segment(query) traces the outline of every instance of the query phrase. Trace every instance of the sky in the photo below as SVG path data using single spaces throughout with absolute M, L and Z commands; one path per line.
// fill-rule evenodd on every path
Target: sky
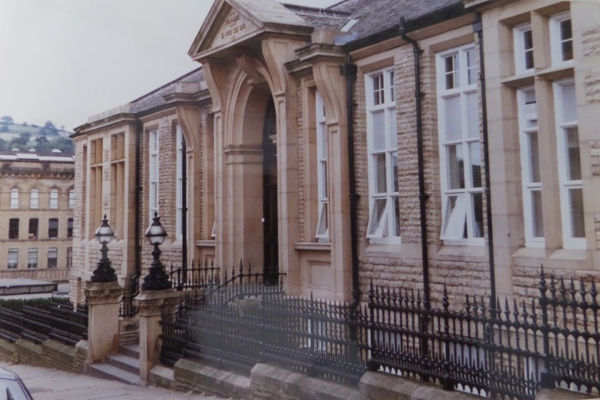
M 0 116 L 11 115 L 16 122 L 42 125 L 50 119 L 57 127 L 63 126 L 70 130 L 86 122 L 88 117 L 126 103 L 198 67 L 186 54 L 214 0 L 0 0 Z M 285 0 L 289 3 L 323 7 L 336 3 L 336 0 Z

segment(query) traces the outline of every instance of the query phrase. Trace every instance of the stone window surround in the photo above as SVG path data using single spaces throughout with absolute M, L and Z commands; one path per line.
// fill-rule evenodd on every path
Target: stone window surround
M 527 86 L 522 88 L 517 89 L 517 106 L 519 121 L 519 130 L 521 165 L 521 177 L 523 196 L 523 207 L 524 221 L 525 247 L 545 247 L 545 242 L 543 234 L 543 217 L 536 213 L 534 207 L 540 207 L 543 201 L 542 192 L 542 185 L 539 168 L 539 145 L 537 144 L 539 136 L 537 123 L 538 119 L 537 104 L 534 86 Z M 536 235 L 536 225 L 541 232 L 542 236 Z M 531 103 L 531 97 L 528 104 L 528 96 L 533 96 L 534 103 Z M 540 204 L 535 204 L 536 196 Z M 538 216 L 542 218 L 541 222 L 537 220 Z
M 10 208 L 13 209 L 18 209 L 19 207 L 19 189 L 15 187 L 10 190 Z
M 160 166 L 159 157 L 159 132 L 157 128 L 148 131 L 148 188 L 149 186 L 148 195 L 148 201 L 149 223 L 151 223 L 155 211 L 158 211 L 159 203 L 159 170 Z
M 29 269 L 33 269 L 37 268 L 38 264 L 38 249 L 36 248 L 29 248 L 28 251 L 27 268 Z
M 577 133 L 577 120 L 567 120 L 563 114 L 563 108 L 564 88 L 572 86 L 574 95 L 575 91 L 573 79 L 567 79 L 553 82 L 553 86 L 556 124 L 557 159 L 558 163 L 561 204 L 563 247 L 569 249 L 586 248 L 585 235 L 585 225 L 582 226 L 583 237 L 576 237 L 573 231 L 574 218 L 570 211 L 573 206 L 570 192 L 576 191 L 583 192 L 583 185 L 581 177 L 581 166 L 579 161 L 578 174 L 580 179 L 569 179 L 568 175 L 570 174 L 570 147 L 566 135 L 573 132 L 573 128 Z M 577 134 L 577 151 L 578 161 L 580 158 L 579 138 Z M 581 204 L 581 217 L 583 221 L 583 204 Z
M 17 269 L 18 267 L 18 262 L 19 250 L 15 248 L 9 248 L 8 250 L 7 263 L 7 269 Z
M 30 194 L 30 208 L 33 209 L 38 209 L 39 207 L 39 190 L 37 189 L 31 189 Z
M 470 69 L 467 60 L 468 54 L 473 51 L 475 45 L 471 43 L 436 53 L 436 63 L 438 110 L 438 119 L 440 166 L 440 177 L 442 201 L 442 229 L 441 238 L 445 244 L 484 245 L 484 227 L 481 170 L 479 174 L 480 184 L 475 186 L 475 179 L 478 174 L 473 172 L 472 168 L 466 168 L 467 164 L 475 168 L 477 160 L 482 166 L 481 156 L 473 162 L 465 163 L 478 153 L 481 154 L 479 116 L 477 126 L 477 136 L 465 134 L 469 129 L 467 116 L 476 114 L 468 112 L 468 96 L 474 96 L 477 100 L 477 109 L 479 105 L 477 87 L 477 81 L 469 75 Z M 444 140 L 446 128 L 443 122 L 445 119 L 444 106 L 443 100 L 459 95 L 461 116 L 460 137 L 455 140 Z M 463 168 L 462 173 L 464 181 L 461 188 L 450 188 L 450 182 L 448 166 L 449 158 L 446 150 L 448 146 L 460 145 L 463 150 Z M 445 62 L 447 58 L 458 54 L 459 72 L 459 80 L 447 90 L 446 83 Z M 467 238 L 462 231 L 456 231 L 457 235 L 449 235 L 448 227 L 456 225 L 456 221 L 460 222 L 462 213 L 464 213 L 464 223 L 461 222 L 461 226 L 465 225 L 467 230 Z M 477 231 L 474 200 L 477 195 L 481 197 L 481 225 Z M 455 197 L 454 209 L 460 214 L 448 213 L 448 208 L 451 197 Z M 475 154 L 471 154 L 472 146 L 477 146 Z M 457 237 L 458 233 L 463 237 Z
M 518 25 L 513 28 L 514 50 L 514 54 L 515 70 L 516 74 L 524 74 L 533 71 L 535 66 L 533 54 L 533 46 L 527 47 L 525 36 L 529 35 L 532 42 L 533 43 L 531 23 L 527 22 Z M 527 66 L 529 53 L 531 56 L 531 66 Z
M 367 225 L 367 236 L 371 243 L 387 243 L 402 244 L 395 212 L 400 213 L 398 201 L 397 151 L 397 122 L 394 75 L 394 66 L 367 72 L 364 77 L 367 136 L 369 203 L 369 217 Z M 384 141 L 383 148 L 374 149 L 373 113 L 383 113 Z M 374 162 L 374 157 L 384 154 L 384 167 L 385 191 L 377 191 L 376 184 L 376 166 Z M 375 206 L 377 202 L 386 201 L 377 222 L 375 220 Z M 381 79 L 381 87 L 375 88 L 374 84 L 376 77 Z M 375 105 L 375 97 L 380 101 Z M 392 120 L 394 125 L 389 124 Z M 390 231 L 395 233 L 390 235 Z
M 536 63 L 535 68 L 524 74 L 519 74 L 514 65 L 512 71 L 507 71 L 509 76 L 501 80 L 501 85 L 514 88 L 513 99 L 517 99 L 516 92 L 529 85 L 539 89 L 538 82 L 549 83 L 552 89 L 541 95 L 538 100 L 539 120 L 550 118 L 555 126 L 556 133 L 551 133 L 557 140 L 553 154 L 557 156 L 556 160 L 560 175 L 562 167 L 558 159 L 561 155 L 557 108 L 557 103 L 551 98 L 556 97 L 555 84 L 565 80 L 573 79 L 573 60 L 568 60 L 557 62 L 555 54 L 559 50 L 556 32 L 560 22 L 570 18 L 568 3 L 563 10 L 559 12 L 555 9 L 549 11 L 543 8 L 529 10 L 526 15 L 520 15 L 518 18 L 522 21 L 524 17 L 531 21 L 533 31 L 534 49 Z M 565 232 L 565 214 L 568 207 L 566 196 L 561 193 L 560 204 L 561 212 L 550 215 L 545 215 L 544 222 L 548 222 L 548 218 L 560 219 L 562 229 L 555 232 L 560 232 L 558 247 L 550 245 L 555 251 L 549 256 L 561 259 L 577 259 L 585 256 L 576 252 L 586 250 L 586 238 L 569 238 L 568 232 Z M 543 245 L 532 246 L 525 242 L 524 247 L 517 249 L 513 256 L 519 258 L 525 257 L 540 258 L 542 254 L 534 247 L 543 247 L 539 249 L 546 255 Z M 510 17 L 502 22 L 514 31 L 515 26 L 511 26 L 511 20 L 517 17 Z M 547 108 L 548 104 L 553 111 L 551 116 L 541 111 Z M 542 131 L 539 137 L 541 141 L 545 136 Z M 552 182 L 541 182 L 543 186 Z M 546 229 L 545 235 L 550 234 Z
M 176 201 L 176 216 L 175 237 L 178 242 L 182 240 L 183 210 L 182 186 L 183 184 L 182 157 L 182 152 L 185 139 L 180 125 L 175 123 L 176 151 Z M 187 181 L 186 190 L 186 196 L 189 200 L 189 168 L 186 168 L 186 183 Z
M 54 247 L 51 247 L 47 249 L 47 268 L 49 269 L 53 269 L 57 268 L 58 258 L 58 248 Z
M 49 192 L 49 208 L 52 209 L 58 209 L 58 205 L 59 201 L 58 202 L 59 193 L 58 189 L 54 188 L 52 188 Z
M 565 63 L 573 59 L 573 37 L 572 28 L 571 26 L 570 37 L 566 38 L 566 39 L 562 37 L 561 26 L 562 22 L 571 21 L 571 16 L 569 11 L 552 15 L 549 20 L 550 36 L 550 45 L 552 65 L 555 66 Z M 563 52 L 563 44 L 570 44 L 570 55 Z
M 68 208 L 72 210 L 75 208 L 76 201 L 74 189 L 69 189 L 68 194 Z
M 328 192 L 328 142 L 325 109 L 322 97 L 316 89 L 315 91 L 315 117 L 316 139 L 316 165 L 317 187 L 318 216 L 315 235 L 318 241 L 329 242 Z

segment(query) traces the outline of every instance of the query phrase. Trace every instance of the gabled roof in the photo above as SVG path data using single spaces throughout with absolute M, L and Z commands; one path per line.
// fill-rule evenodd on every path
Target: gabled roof
M 275 0 L 216 0 L 210 10 L 188 53 L 192 58 L 197 59 L 211 54 L 265 32 L 274 32 L 297 33 L 307 35 L 312 31 L 313 27 L 299 16 Z

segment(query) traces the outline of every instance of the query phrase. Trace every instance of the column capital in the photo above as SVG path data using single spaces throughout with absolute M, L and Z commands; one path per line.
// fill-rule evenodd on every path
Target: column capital
M 179 303 L 179 293 L 173 289 L 169 289 L 163 290 L 142 291 L 134 300 L 135 305 L 137 306 L 141 317 L 148 317 L 160 315 L 163 308 L 175 308 Z
M 88 304 L 92 305 L 107 304 L 118 303 L 120 297 L 123 293 L 123 290 L 117 282 L 89 282 L 87 288 L 85 289 L 85 293 L 88 300 Z

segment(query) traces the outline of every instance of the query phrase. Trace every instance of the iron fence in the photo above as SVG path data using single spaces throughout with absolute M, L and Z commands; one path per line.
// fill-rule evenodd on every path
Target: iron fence
M 139 282 L 140 274 L 137 273 L 132 275 L 129 281 L 129 286 L 126 287 L 123 293 L 120 303 L 119 316 L 127 318 L 137 315 L 138 310 L 134 303 L 134 299 L 139 293 Z
M 461 307 L 451 307 L 445 288 L 440 307 L 428 307 L 418 291 L 370 286 L 367 303 L 363 309 L 341 303 L 287 296 L 280 285 L 270 286 L 242 279 L 235 285 L 218 287 L 182 304 L 176 313 L 163 316 L 163 363 L 172 364 L 181 357 L 205 360 L 247 372 L 258 362 L 269 362 L 317 376 L 344 382 L 357 382 L 364 371 L 370 369 L 435 382 L 446 388 L 464 391 L 492 398 L 530 400 L 543 387 L 559 387 L 595 394 L 600 393 L 600 334 L 598 293 L 594 282 L 568 282 L 541 271 L 538 297 L 518 303 L 505 301 L 491 304 L 485 299 L 467 295 Z

